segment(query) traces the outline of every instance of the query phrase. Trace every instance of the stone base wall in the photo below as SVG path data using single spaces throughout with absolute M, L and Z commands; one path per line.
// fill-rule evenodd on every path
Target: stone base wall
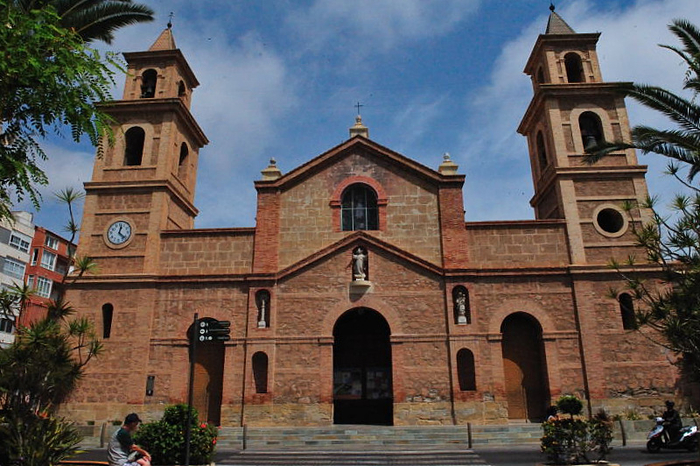
M 122 424 L 127 414 L 134 412 L 138 413 L 140 418 L 145 422 L 160 420 L 162 417 L 165 409 L 168 405 L 163 404 L 153 405 L 141 405 L 127 404 L 115 402 L 116 403 L 68 403 L 62 406 L 59 412 L 60 415 L 65 417 L 78 425 L 86 425 L 90 424 L 99 425 L 105 423 L 118 426 Z
M 451 403 L 447 402 L 413 402 L 409 403 L 394 403 L 394 424 L 399 426 L 416 425 L 449 425 L 453 424 L 451 410 Z
M 507 406 L 505 402 L 498 402 L 492 401 L 488 402 L 474 401 L 468 402 L 459 402 L 455 403 L 455 412 L 456 424 L 463 425 L 470 423 L 475 424 L 495 424 L 506 423 L 508 420 Z
M 333 404 L 323 403 L 296 404 L 290 403 L 276 404 L 254 405 L 247 405 L 245 408 L 245 424 L 252 427 L 307 426 L 327 426 L 333 424 Z

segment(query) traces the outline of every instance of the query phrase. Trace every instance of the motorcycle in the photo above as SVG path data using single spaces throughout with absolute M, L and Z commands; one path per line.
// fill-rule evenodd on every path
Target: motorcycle
M 698 441 L 697 436 L 698 430 L 697 426 L 686 426 L 681 428 L 678 434 L 678 438 L 673 441 L 667 441 L 666 436 L 664 434 L 665 426 L 663 417 L 656 417 L 656 424 L 649 433 L 647 437 L 647 450 L 652 453 L 656 453 L 663 448 L 670 449 L 686 449 L 689 451 L 695 451 L 698 447 Z

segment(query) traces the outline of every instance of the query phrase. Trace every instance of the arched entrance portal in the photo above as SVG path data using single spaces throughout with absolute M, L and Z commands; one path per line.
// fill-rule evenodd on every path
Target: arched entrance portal
M 336 322 L 333 333 L 334 337 L 333 362 L 334 370 L 334 424 L 354 424 L 393 425 L 392 370 L 390 336 L 390 329 L 388 323 L 378 312 L 363 307 L 345 312 Z
M 546 362 L 541 327 L 535 319 L 524 313 L 516 313 L 506 317 L 501 326 L 501 331 L 503 336 L 502 347 L 506 393 L 508 405 L 508 418 L 513 419 L 528 419 L 534 421 L 542 420 L 550 400 L 547 378 Z
M 195 354 L 193 393 L 193 405 L 197 410 L 200 421 L 220 425 L 223 384 L 223 376 L 225 349 L 223 342 L 197 342 Z M 188 339 L 191 335 L 192 326 L 188 330 Z

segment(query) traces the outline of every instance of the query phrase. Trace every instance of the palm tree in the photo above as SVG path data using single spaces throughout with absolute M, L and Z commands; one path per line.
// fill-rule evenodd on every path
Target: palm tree
M 25 11 L 42 8 L 48 5 L 53 6 L 61 20 L 61 25 L 76 32 L 87 42 L 100 40 L 110 44 L 114 38 L 114 32 L 120 28 L 132 24 L 153 21 L 154 10 L 143 4 L 135 3 L 131 0 L 15 0 L 15 5 Z
M 624 149 L 635 148 L 645 153 L 653 152 L 670 158 L 669 172 L 676 177 L 679 167 L 675 162 L 681 162 L 688 167 L 687 181 L 691 182 L 700 171 L 700 107 L 695 100 L 700 90 L 700 31 L 696 26 L 685 20 L 674 20 L 669 28 L 681 41 L 683 48 L 665 45 L 660 46 L 673 51 L 681 57 L 688 67 L 684 81 L 684 89 L 691 91 L 692 97 L 688 99 L 660 87 L 631 83 L 622 85 L 621 92 L 646 106 L 664 114 L 677 126 L 672 129 L 659 129 L 643 125 L 632 128 L 632 142 L 615 142 L 602 144 L 587 151 L 586 162 L 593 163 L 608 154 Z

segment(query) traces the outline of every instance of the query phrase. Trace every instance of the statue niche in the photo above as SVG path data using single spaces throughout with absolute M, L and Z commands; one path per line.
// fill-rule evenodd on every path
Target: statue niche
M 256 292 L 256 297 L 255 299 L 258 312 L 258 319 L 257 328 L 268 328 L 270 320 L 269 318 L 270 314 L 270 295 L 269 291 L 265 290 L 260 290 Z
M 465 325 L 471 323 L 471 315 L 470 311 L 468 290 L 463 286 L 460 285 L 453 288 L 453 303 L 455 320 L 458 325 Z

